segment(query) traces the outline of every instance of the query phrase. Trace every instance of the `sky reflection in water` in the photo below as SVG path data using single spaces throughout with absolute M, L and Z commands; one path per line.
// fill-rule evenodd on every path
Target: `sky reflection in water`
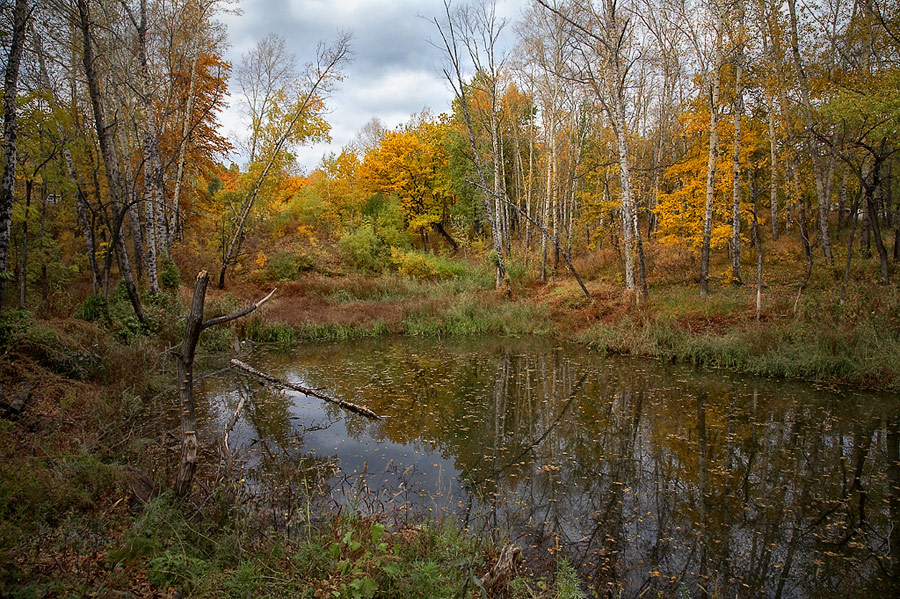
M 273 460 L 290 460 L 296 469 L 333 460 L 340 472 L 330 480 L 333 500 L 360 508 L 448 512 L 481 531 L 510 531 L 535 564 L 559 551 L 570 559 L 595 591 L 623 589 L 625 596 L 685 595 L 799 597 L 883 596 L 895 592 L 888 581 L 900 577 L 900 535 L 889 534 L 900 513 L 900 449 L 900 412 L 896 398 L 816 389 L 809 385 L 756 379 L 648 361 L 604 357 L 577 346 L 555 344 L 543 339 L 464 338 L 451 341 L 388 339 L 301 348 L 290 355 L 255 357 L 250 361 L 265 371 L 370 407 L 387 419 L 374 423 L 298 393 L 269 390 L 229 377 L 206 387 L 219 423 L 249 389 L 252 402 L 232 437 L 232 447 L 242 447 L 251 467 L 271 473 Z M 369 490 L 360 502 L 360 480 Z

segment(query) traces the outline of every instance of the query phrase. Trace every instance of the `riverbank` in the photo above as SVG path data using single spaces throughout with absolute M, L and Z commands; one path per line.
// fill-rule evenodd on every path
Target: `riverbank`
M 400 504 L 380 509 L 339 509 L 322 503 L 327 493 L 311 479 L 297 485 L 295 471 L 285 488 L 278 477 L 259 482 L 281 497 L 259 505 L 247 491 L 240 468 L 223 473 L 216 438 L 202 439 L 201 462 L 193 495 L 180 502 L 170 492 L 178 451 L 173 365 L 165 354 L 181 333 L 165 316 L 178 308 L 175 298 L 162 298 L 147 308 L 154 334 L 132 331 L 122 320 L 127 300 L 113 296 L 113 302 L 93 313 L 84 309 L 80 316 L 97 316 L 97 324 L 76 318 L 39 320 L 26 312 L 6 312 L 0 319 L 0 380 L 5 398 L 22 397 L 21 403 L 5 402 L 0 424 L 0 582 L 3 597 L 386 597 L 477 597 L 493 583 L 496 597 L 581 597 L 576 575 L 564 561 L 541 563 L 538 572 L 521 565 L 492 578 L 507 541 L 502 536 L 474 534 L 443 518 L 409 514 Z M 204 338 L 197 373 L 217 370 L 223 362 L 221 343 L 231 347 L 229 334 Z M 288 502 L 298 515 L 288 522 L 271 511 L 278 502 Z
M 116 290 L 108 303 L 94 298 L 62 310 L 76 317 L 37 319 L 27 312 L 4 312 L 0 326 L 0 381 L 6 398 L 25 397 L 19 409 L 8 408 L 0 421 L 0 584 L 7 596 L 176 596 L 181 591 L 197 597 L 301 596 L 320 597 L 415 596 L 480 595 L 477 582 L 497 562 L 505 541 L 472 537 L 449 522 L 419 519 L 410 527 L 397 526 L 388 512 L 368 517 L 311 511 L 303 537 L 285 535 L 259 510 L 247 508 L 240 490 L 240 473 L 222 477 L 213 439 L 204 450 L 198 488 L 189 501 L 180 504 L 164 493 L 172 481 L 178 451 L 177 424 L 172 415 L 174 363 L 168 352 L 180 341 L 183 313 L 191 292 L 186 275 L 179 292 L 147 302 L 148 325 L 142 328 L 131 315 L 124 293 Z M 278 294 L 257 313 L 228 327 L 208 330 L 201 339 L 199 375 L 222 367 L 238 341 L 284 345 L 394 335 L 440 338 L 450 335 L 540 335 L 581 343 L 595 351 L 630 354 L 763 375 L 882 390 L 900 390 L 900 300 L 896 288 L 873 285 L 864 267 L 855 267 L 843 303 L 835 269 L 818 268 L 797 300 L 799 285 L 787 271 L 770 273 L 758 321 L 754 286 L 714 283 L 710 298 L 700 301 L 685 269 L 672 267 L 670 277 L 653 281 L 647 302 L 627 296 L 613 276 L 596 271 L 586 283 L 595 301 L 588 301 L 574 282 L 563 278 L 539 285 L 531 267 L 515 270 L 504 290 L 494 291 L 489 267 L 468 265 L 446 279 L 312 271 L 287 281 L 247 276 L 223 292 L 209 290 L 207 317 L 229 313 L 279 286 Z M 565 563 L 552 561 L 521 570 L 496 593 L 517 597 L 578 597 L 577 579 Z M 161 493 L 145 505 L 139 496 L 142 481 Z M 316 490 L 311 487 L 298 504 L 312 506 Z
M 594 299 L 591 303 L 573 281 L 563 280 L 540 286 L 530 283 L 497 292 L 470 282 L 421 282 L 389 276 L 374 279 L 312 277 L 284 283 L 265 313 L 240 326 L 236 334 L 254 342 L 290 344 L 314 341 L 330 341 L 393 334 L 437 337 L 451 335 L 480 334 L 514 335 L 535 334 L 581 343 L 597 351 L 668 360 L 774 378 L 799 379 L 826 385 L 846 385 L 869 390 L 900 391 L 900 295 L 896 288 L 852 282 L 843 300 L 830 272 L 813 277 L 801 293 L 797 282 L 772 280 L 763 291 L 760 314 L 757 319 L 755 285 L 721 285 L 702 301 L 692 285 L 668 284 L 651 287 L 649 299 L 638 302 L 614 284 L 596 280 L 586 284 Z M 240 288 L 244 302 L 265 290 Z M 216 296 L 229 305 L 240 304 L 233 293 Z

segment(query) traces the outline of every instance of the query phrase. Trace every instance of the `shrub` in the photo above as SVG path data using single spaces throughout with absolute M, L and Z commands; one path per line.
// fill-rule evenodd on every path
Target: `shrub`
M 164 290 L 172 292 L 178 289 L 181 281 L 181 274 L 179 269 L 175 263 L 171 258 L 164 258 L 161 267 L 159 275 L 159 282 Z
M 416 251 L 404 251 L 398 248 L 391 248 L 391 258 L 401 275 L 414 278 L 429 279 L 440 279 L 457 278 L 465 273 L 466 267 L 458 262 L 426 252 Z
M 313 260 L 308 254 L 297 254 L 289 252 L 279 252 L 267 262 L 265 269 L 266 275 L 269 280 L 276 281 L 286 281 L 296 279 L 300 273 L 311 269 L 313 265 Z
M 364 221 L 362 225 L 351 232 L 343 234 L 339 243 L 342 255 L 353 266 L 359 270 L 367 270 L 376 271 L 381 269 L 383 265 L 383 251 L 384 246 L 370 222 Z
M 96 322 L 109 323 L 110 319 L 109 306 L 106 297 L 102 295 L 91 295 L 76 309 L 74 317 L 91 322 Z

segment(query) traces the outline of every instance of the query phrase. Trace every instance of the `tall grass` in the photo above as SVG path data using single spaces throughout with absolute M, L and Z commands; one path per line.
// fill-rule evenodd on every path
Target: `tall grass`
M 471 293 L 464 293 L 447 302 L 419 309 L 408 314 L 401 324 L 403 334 L 418 336 L 484 334 L 486 333 L 510 335 L 523 334 L 539 334 L 549 332 L 551 326 L 544 305 L 516 302 L 486 300 L 485 296 Z
M 900 389 L 900 333 L 896 327 L 880 326 L 877 319 L 858 322 L 852 325 L 800 319 L 779 325 L 753 323 L 736 325 L 723 332 L 692 333 L 671 316 L 660 316 L 640 320 L 626 319 L 615 324 L 598 323 L 579 333 L 576 339 L 603 351 L 669 359 L 704 366 L 723 368 L 765 376 L 851 384 L 869 388 Z

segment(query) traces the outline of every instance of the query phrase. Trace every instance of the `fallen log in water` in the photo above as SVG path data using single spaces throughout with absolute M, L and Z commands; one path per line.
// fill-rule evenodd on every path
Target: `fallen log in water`
M 229 364 L 258 378 L 259 378 L 282 387 L 298 391 L 307 395 L 312 396 L 337 405 L 347 410 L 361 415 L 374 420 L 381 420 L 382 418 L 370 409 L 344 400 L 338 399 L 325 395 L 318 391 L 298 384 L 289 382 L 260 371 L 237 359 L 231 359 Z

